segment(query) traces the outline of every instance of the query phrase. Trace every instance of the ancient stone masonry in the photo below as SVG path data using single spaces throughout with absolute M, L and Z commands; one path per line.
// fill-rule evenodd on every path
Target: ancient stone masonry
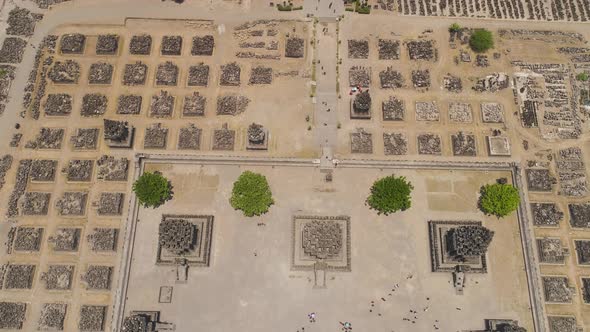
M 26 40 L 16 37 L 6 37 L 0 50 L 0 63 L 11 63 L 15 64 L 21 62 L 23 58 L 24 50 L 27 44 Z
M 590 228 L 590 203 L 569 203 L 568 207 L 570 214 L 570 225 L 575 228 Z
M 10 169 L 12 165 L 13 161 L 13 157 L 10 155 L 3 155 L 0 159 L 0 190 L 1 190 L 5 183 L 5 178 L 6 174 Z
M 128 173 L 129 161 L 127 158 L 123 157 L 117 159 L 113 156 L 102 155 L 97 161 L 97 179 L 108 181 L 126 181 Z
M 199 150 L 201 141 L 202 130 L 198 128 L 192 123 L 186 127 L 180 128 L 179 134 L 178 145 L 178 149 L 185 150 Z
M 240 80 L 241 68 L 236 62 L 232 62 L 232 63 L 221 65 L 220 84 L 222 86 L 240 86 Z
M 87 240 L 89 244 L 92 251 L 99 252 L 114 252 L 117 250 L 117 246 L 118 234 L 119 230 L 115 228 L 94 228 L 92 232 L 87 236 Z
M 489 60 L 487 56 L 488 55 L 478 54 L 476 57 L 475 65 L 479 67 L 488 67 L 489 65 Z
M 31 165 L 30 176 L 31 181 L 40 182 L 53 182 L 55 179 L 58 161 L 56 160 L 33 160 Z
M 102 192 L 99 197 L 97 212 L 99 216 L 118 216 L 122 215 L 123 210 L 124 198 L 124 193 L 110 192 Z
M 232 115 L 234 116 L 240 114 L 245 111 L 250 101 L 250 99 L 244 96 L 238 95 L 230 94 L 228 95 L 218 96 L 217 101 L 217 115 Z
M 64 329 L 64 325 L 65 317 L 67 309 L 67 304 L 63 303 L 45 303 L 42 307 L 38 324 L 38 330 L 56 330 L 60 331 Z
M 348 40 L 348 58 L 353 59 L 368 59 L 369 51 L 369 44 L 368 40 Z
M 187 86 L 207 86 L 209 78 L 209 66 L 203 63 L 199 63 L 199 64 L 189 67 L 188 75 L 188 79 Z
M 451 135 L 452 145 L 453 151 L 453 155 L 458 156 L 476 156 L 476 143 L 475 136 L 471 133 L 465 133 L 461 131 L 457 134 Z
M 410 60 L 417 60 L 436 61 L 438 58 L 438 52 L 435 46 L 435 42 L 432 40 L 413 40 L 405 43 L 407 47 Z
M 300 58 L 304 57 L 305 43 L 303 38 L 293 37 L 289 37 L 291 38 L 287 38 L 285 48 L 285 57 L 292 58 Z
M 583 278 L 581 279 L 582 283 L 581 288 L 582 298 L 585 304 L 586 304 L 590 303 L 590 278 Z
M 542 263 L 551 264 L 562 264 L 565 262 L 565 258 L 568 254 L 567 248 L 563 248 L 562 244 L 560 239 L 556 238 L 542 238 L 537 240 L 537 245 L 539 257 L 539 261 Z
M 80 240 L 81 232 L 81 228 L 59 228 L 48 238 L 48 242 L 53 245 L 53 250 L 60 252 L 65 251 L 70 252 L 74 252 L 78 250 Z
M 252 85 L 266 84 L 270 84 L 272 83 L 273 75 L 273 70 L 271 67 L 255 66 L 257 67 L 252 67 L 250 75 L 249 84 Z
M 378 52 L 380 60 L 395 60 L 399 59 L 400 55 L 400 43 L 398 40 L 384 39 L 378 39 Z
M 114 70 L 113 65 L 105 62 L 99 62 L 97 63 L 93 63 L 90 67 L 88 79 L 89 84 L 111 84 Z
M 494 235 L 494 232 L 480 225 L 468 225 L 464 226 L 461 226 L 451 229 L 448 234 L 449 246 L 449 252 L 454 256 L 460 260 L 465 260 L 472 257 L 485 255 Z
M 10 89 L 12 82 L 15 77 L 15 73 L 16 67 L 9 65 L 0 65 L 0 71 L 4 72 L 4 74 L 0 76 L 0 102 L 7 101 Z M 0 104 L 4 108 L 7 106 L 4 104 Z M 1 110 L 0 115 L 4 112 L 5 111 Z
M 193 92 L 193 94 L 185 96 L 184 100 L 183 107 L 182 115 L 187 117 L 200 116 L 205 116 L 206 97 L 199 94 L 199 92 Z
M 146 316 L 140 315 L 131 315 L 133 316 L 125 317 L 125 318 L 123 322 L 122 331 L 123 332 L 141 332 L 148 331 L 148 319 Z
M 27 307 L 26 303 L 14 302 L 0 302 L 0 329 L 21 329 L 24 321 Z
M 161 54 L 164 55 L 169 55 L 174 56 L 181 55 L 182 45 L 182 37 L 180 36 L 164 36 L 163 38 L 162 36 L 161 50 Z
M 148 69 L 147 65 L 141 62 L 142 61 L 138 61 L 132 64 L 126 64 L 123 77 L 123 84 L 126 85 L 133 86 L 140 85 L 144 85 L 146 81 Z
M 137 55 L 148 55 L 151 53 L 152 39 L 150 35 L 145 34 L 143 35 L 136 35 L 132 37 L 130 41 L 129 50 L 130 54 Z
M 371 71 L 370 67 L 352 66 L 349 71 L 349 85 L 352 87 L 356 87 L 369 88 L 371 81 Z
M 222 129 L 216 129 L 213 133 L 213 137 L 212 150 L 218 150 L 233 151 L 235 143 L 235 130 L 229 130 L 227 124 L 223 124 Z
M 496 92 L 500 90 L 504 89 L 508 87 L 510 81 L 508 76 L 504 73 L 494 73 L 484 77 L 478 78 L 474 86 L 473 85 L 473 90 L 480 92 Z
M 50 265 L 47 271 L 42 274 L 40 279 L 45 281 L 46 289 L 49 290 L 67 290 L 71 289 L 73 279 L 74 271 L 74 265 Z
M 427 133 L 425 134 L 420 134 L 417 139 L 418 143 L 418 153 L 426 155 L 442 155 L 442 144 L 440 136 L 436 134 Z
M 105 140 L 110 147 L 114 147 L 129 148 L 132 146 L 135 128 L 129 125 L 129 123 L 125 121 L 119 121 L 104 119 L 104 136 Z
M 571 303 L 573 295 L 575 295 L 575 291 L 569 286 L 569 282 L 567 277 L 542 277 L 544 294 L 546 302 L 553 303 Z
M 36 215 L 47 215 L 49 207 L 49 203 L 51 195 L 50 193 L 38 192 L 25 192 L 22 200 L 19 204 L 23 215 L 33 216 Z
M 356 95 L 352 101 L 351 113 L 350 115 L 351 119 L 371 119 L 371 105 L 372 101 L 368 90 L 363 90 L 365 91 L 360 92 Z
M 56 84 L 77 84 L 80 74 L 80 67 L 79 63 L 73 60 L 68 60 L 62 61 L 56 61 L 47 74 L 48 78 Z
M 369 154 L 373 153 L 373 149 L 372 134 L 368 132 L 361 128 L 357 128 L 356 132 L 352 132 L 350 135 L 351 145 L 351 153 L 358 153 Z
M 106 112 L 108 100 L 106 96 L 98 93 L 88 94 L 84 95 L 82 104 L 81 115 L 85 117 L 102 116 Z
M 87 289 L 92 290 L 110 290 L 111 286 L 111 278 L 113 270 L 113 266 L 108 266 L 90 265 L 87 269 L 86 273 L 81 276 L 81 280 L 87 284 Z
M 141 110 L 142 100 L 142 95 L 120 95 L 118 99 L 117 110 L 117 114 L 132 115 L 136 115 L 140 114 Z
M 86 211 L 86 207 L 88 196 L 88 192 L 64 192 L 62 197 L 56 201 L 56 207 L 59 215 L 64 216 L 84 216 Z
M 42 15 L 32 13 L 25 8 L 16 7 L 10 11 L 7 20 L 8 26 L 6 29 L 6 35 L 12 35 L 28 37 L 32 36 L 35 28 L 36 22 L 42 18 Z
M 76 134 L 72 135 L 70 141 L 74 149 L 79 150 L 93 150 L 97 148 L 98 143 L 99 129 L 97 128 L 80 128 L 76 130 Z
M 13 264 L 9 264 L 6 270 L 4 277 L 4 289 L 31 289 L 32 287 L 36 268 L 35 265 Z
M 584 159 L 581 148 L 577 147 L 562 149 L 557 152 L 555 160 L 560 186 L 560 193 L 566 196 L 577 197 L 586 196 L 588 192 L 587 181 Z
M 170 215 L 164 214 L 159 226 L 158 245 L 156 260 L 156 264 L 161 265 L 177 265 L 180 263 L 189 266 L 194 266 L 205 267 L 209 266 L 211 243 L 211 236 L 213 224 L 213 216 L 197 215 Z
M 581 328 L 578 328 L 576 318 L 568 316 L 548 316 L 549 328 L 549 332 L 579 332 Z
M 166 62 L 158 65 L 157 69 L 156 78 L 156 85 L 169 86 L 176 86 L 178 82 L 179 70 L 177 65 L 170 61 Z
M 19 215 L 19 207 L 18 203 L 22 196 L 25 192 L 26 188 L 29 178 L 31 167 L 32 161 L 29 159 L 24 159 L 19 161 L 19 165 L 17 170 L 15 182 L 12 193 L 9 198 L 7 209 L 6 217 L 14 217 Z
M 90 182 L 93 174 L 94 162 L 93 160 L 70 160 L 67 167 L 62 170 L 66 175 L 68 181 L 77 182 Z
M 108 34 L 104 35 L 99 35 L 96 46 L 96 55 L 113 55 L 117 54 L 119 43 L 119 36 L 114 34 Z
M 577 256 L 577 263 L 580 265 L 590 265 L 590 240 L 576 240 L 574 241 L 575 245 L 575 248 Z
M 247 136 L 247 149 L 254 150 L 264 150 L 268 149 L 268 131 L 260 124 L 253 123 L 248 127 Z
M 65 116 L 70 114 L 72 110 L 72 96 L 67 94 L 49 94 L 45 103 L 45 114 L 48 116 Z
M 40 250 L 42 238 L 44 230 L 43 228 L 35 227 L 17 227 L 16 232 L 14 236 L 13 246 L 13 250 L 21 252 L 25 251 L 28 252 L 36 252 Z
M 78 325 L 79 331 L 103 331 L 105 326 L 105 321 L 107 309 L 107 306 L 86 305 L 82 305 L 80 311 L 80 319 Z
M 399 71 L 394 70 L 390 65 L 386 70 L 384 70 L 379 73 L 380 83 L 381 88 L 393 88 L 391 89 L 401 88 L 405 85 L 405 81 L 402 75 Z
M 9 146 L 14 148 L 19 147 L 21 139 L 22 139 L 22 133 L 15 133 L 15 135 L 14 133 L 10 142 L 9 141 Z M 1 190 L 1 186 L 0 188 Z
M 196 242 L 196 229 L 194 224 L 189 221 L 182 219 L 165 219 L 160 223 L 158 240 L 160 245 L 168 251 L 176 255 L 181 256 L 187 254 L 194 249 Z
M 24 90 L 23 101 L 23 107 L 26 109 L 30 108 L 31 117 L 36 120 L 39 118 L 40 112 L 40 106 L 41 100 L 45 95 L 45 91 L 47 83 L 47 79 L 49 68 L 53 63 L 53 56 L 46 56 L 41 64 L 41 59 L 45 53 L 54 54 L 57 40 L 57 36 L 53 35 L 49 35 L 44 37 L 37 50 L 35 57 L 35 61 Z M 37 83 L 37 78 L 39 75 L 39 82 Z
M 192 42 L 191 55 L 196 56 L 212 56 L 214 47 L 215 44 L 213 35 L 206 35 L 204 36 L 197 36 L 193 37 Z
M 342 247 L 342 235 L 343 231 L 340 224 L 325 220 L 315 220 L 309 223 L 308 223 L 303 226 L 303 236 L 302 246 L 305 254 L 320 260 L 334 257 L 340 254 Z
M 60 46 L 60 52 L 63 54 L 82 54 L 84 51 L 86 41 L 86 37 L 82 34 L 66 34 L 61 37 Z
M 467 103 L 455 102 L 450 102 L 449 105 L 449 118 L 451 122 L 458 123 L 473 123 L 473 114 L 472 110 L 471 105 Z
M 526 175 L 528 186 L 529 191 L 549 192 L 553 190 L 553 185 L 557 182 L 555 178 L 551 176 L 549 169 L 526 169 Z
M 168 91 L 161 90 L 160 93 L 152 96 L 149 114 L 150 116 L 158 118 L 171 117 L 174 109 L 175 97 L 171 95 Z
M 482 121 L 485 123 L 504 123 L 504 109 L 503 105 L 498 103 L 492 102 L 481 103 Z
M 416 121 L 440 121 L 440 112 L 435 102 L 415 102 Z
M 405 134 L 401 133 L 383 133 L 384 147 L 384 151 L 385 155 L 406 155 L 408 150 L 408 140 Z
M 162 123 L 155 123 L 148 126 L 145 131 L 144 144 L 144 149 L 162 149 L 166 148 L 168 132 L 168 128 L 162 125 Z
M 559 209 L 555 203 L 531 203 L 530 205 L 532 213 L 533 218 L 533 222 L 535 226 L 558 226 L 560 222 L 564 217 L 564 213 Z
M 448 74 L 444 76 L 443 81 L 443 88 L 450 92 L 458 93 L 462 91 L 462 83 L 461 78 L 450 74 Z
M 390 96 L 389 99 L 382 102 L 382 106 L 383 120 L 386 121 L 403 121 L 405 117 L 405 103 L 404 101 L 393 96 Z
M 430 72 L 427 68 L 426 70 L 413 70 L 412 73 L 412 81 L 414 88 L 421 90 L 428 90 L 431 85 Z

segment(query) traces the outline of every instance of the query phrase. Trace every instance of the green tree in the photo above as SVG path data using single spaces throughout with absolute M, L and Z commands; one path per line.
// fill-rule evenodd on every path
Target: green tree
M 399 211 L 405 211 L 411 207 L 411 193 L 413 189 L 413 185 L 402 176 L 398 177 L 392 175 L 380 179 L 374 182 L 370 190 L 371 193 L 365 202 L 379 214 L 387 215 Z
M 461 30 L 461 26 L 457 23 L 454 23 L 449 26 L 449 31 L 452 32 L 457 32 Z
M 585 82 L 589 80 L 589 75 L 587 73 L 583 72 L 581 73 L 579 73 L 576 77 L 577 80 Z
M 172 197 L 172 187 L 170 182 L 159 172 L 144 172 L 133 184 L 133 188 L 132 188 L 138 199 L 140 204 L 146 207 L 157 207 L 159 206 Z
M 265 176 L 249 171 L 244 171 L 238 178 L 233 187 L 230 203 L 233 208 L 237 210 L 241 210 L 246 217 L 259 216 L 269 211 L 269 208 L 274 202 L 271 191 Z
M 469 41 L 470 46 L 474 52 L 484 52 L 494 47 L 494 42 L 492 32 L 488 30 L 484 29 L 476 29 L 472 34 Z
M 489 184 L 482 187 L 480 191 L 481 194 L 480 199 L 480 207 L 483 212 L 489 215 L 494 215 L 500 218 L 508 215 L 517 209 L 520 202 L 520 196 L 517 188 L 509 184 L 496 183 L 494 184 Z

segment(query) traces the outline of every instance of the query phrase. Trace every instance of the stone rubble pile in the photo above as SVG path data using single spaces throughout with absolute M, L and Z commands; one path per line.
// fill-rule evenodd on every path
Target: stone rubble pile
M 182 45 L 183 40 L 181 36 L 164 36 L 162 39 L 161 50 L 161 54 L 164 55 L 181 55 Z
M 249 82 L 250 85 L 266 84 L 270 84 L 272 83 L 273 75 L 273 69 L 270 67 L 256 66 L 251 69 L 250 77 Z
M 350 133 L 351 141 L 351 153 L 371 154 L 373 151 L 372 133 L 367 132 L 362 128 L 357 128 L 356 132 Z
M 198 128 L 192 123 L 186 127 L 180 128 L 179 138 L 178 145 L 178 149 L 187 150 L 198 150 L 200 147 L 201 134 L 202 130 Z
M 134 35 L 131 39 L 129 48 L 129 52 L 134 55 L 148 55 L 151 53 L 152 39 L 150 35 L 145 34 L 143 35 Z
M 390 96 L 387 100 L 383 101 L 382 103 L 383 121 L 403 121 L 405 117 L 405 103 L 404 101 L 393 96 Z
M 65 116 L 70 114 L 72 110 L 72 96 L 68 94 L 49 94 L 46 101 L 45 106 L 45 114 L 48 116 Z
M 304 43 L 304 39 L 296 37 L 289 37 L 291 38 L 287 38 L 285 48 L 285 57 L 294 58 L 302 58 L 304 55 L 304 50 L 305 48 Z
M 144 148 L 149 148 L 162 149 L 166 147 L 168 133 L 169 129 L 161 124 L 163 123 L 155 123 L 148 126 L 145 131 Z
M 214 47 L 215 44 L 213 35 L 206 35 L 204 36 L 194 36 L 192 42 L 191 55 L 196 56 L 212 56 Z
M 106 113 L 108 100 L 106 96 L 102 94 L 95 93 L 93 94 L 88 94 L 84 95 L 83 100 L 82 106 L 81 115 L 85 117 L 100 116 Z
M 25 146 L 26 148 L 37 149 L 61 149 L 63 139 L 65 130 L 61 128 L 47 128 L 43 127 L 45 128 L 41 128 L 39 133 L 34 140 L 27 142 Z
M 84 51 L 86 40 L 86 36 L 82 34 L 73 33 L 75 34 L 66 34 L 61 37 L 60 46 L 60 52 L 63 54 L 82 54 Z
M 132 64 L 126 64 L 123 77 L 123 84 L 129 86 L 144 85 L 146 81 L 147 77 L 147 73 L 148 69 L 146 64 L 142 63 L 140 60 Z
M 353 59 L 368 59 L 369 51 L 369 44 L 368 40 L 348 40 L 348 58 Z
M 380 60 L 395 60 L 399 59 L 400 55 L 400 42 L 396 40 L 386 39 L 378 39 L 378 52 Z
M 352 87 L 358 87 L 367 88 L 370 86 L 371 78 L 371 72 L 370 68 L 365 67 L 361 66 L 352 66 L 349 71 L 349 85 Z
M 240 86 L 240 81 L 241 67 L 235 62 L 230 63 L 221 66 L 220 85 L 225 86 Z
M 79 63 L 73 60 L 67 60 L 63 61 L 56 61 L 49 71 L 47 75 L 50 80 L 57 84 L 73 84 L 77 83 L 80 75 L 80 67 Z
M 119 45 L 119 36 L 114 34 L 108 34 L 104 35 L 99 35 L 96 46 L 96 55 L 114 55 L 117 53 Z
M 92 150 L 97 148 L 98 141 L 99 129 L 97 128 L 80 128 L 76 130 L 76 134 L 72 135 L 70 141 L 75 149 L 80 150 Z
M 404 87 L 405 81 L 402 75 L 399 71 L 394 70 L 392 66 L 388 66 L 386 70 L 379 72 L 380 84 L 381 88 L 390 88 L 394 89 Z
M 177 84 L 179 72 L 178 66 L 168 60 L 167 62 L 158 65 L 156 75 L 156 85 L 171 86 L 176 86 Z
M 188 86 L 207 86 L 209 78 L 209 66 L 203 63 L 199 63 L 199 64 L 189 67 L 188 78 Z
M 102 62 L 94 63 L 90 66 L 89 74 L 88 78 L 89 84 L 111 84 L 112 80 L 113 72 L 113 65 L 108 63 Z
M 25 40 L 17 37 L 6 37 L 3 42 L 2 48 L 0 50 L 0 63 L 11 63 L 16 64 L 22 62 L 25 46 L 26 48 L 27 43 Z
M 384 147 L 384 151 L 385 155 L 403 155 L 407 154 L 408 146 L 408 141 L 407 136 L 401 133 L 383 133 Z
M 117 110 L 117 114 L 131 115 L 135 115 L 140 114 L 141 110 L 142 100 L 142 95 L 120 95 L 118 99 Z
M 174 109 L 175 97 L 171 95 L 168 91 L 161 90 L 160 93 L 152 96 L 149 115 L 152 117 L 161 118 L 167 117 L 171 117 Z
M 219 96 L 217 99 L 217 115 L 230 115 L 234 116 L 240 114 L 245 111 L 250 101 L 250 99 L 244 96 L 239 95 L 229 94 L 230 95 Z
M 183 116 L 202 116 L 205 114 L 206 98 L 197 92 L 193 92 L 193 94 L 188 95 L 184 97 L 183 112 Z

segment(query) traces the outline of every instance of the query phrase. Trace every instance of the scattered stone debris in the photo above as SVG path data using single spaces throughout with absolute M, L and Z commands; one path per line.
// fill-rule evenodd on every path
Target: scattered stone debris
M 130 54 L 137 55 L 148 55 L 151 53 L 152 39 L 151 35 L 144 34 L 142 35 L 134 35 L 131 39 L 129 49 Z
M 19 146 L 23 135 L 22 133 L 17 133 L 13 134 L 12 138 L 9 144 L 10 147 L 15 147 L 15 148 Z M 1 185 L 0 188 L 1 190 Z M 0 182 L 1 184 L 1 180 Z
M 302 58 L 304 55 L 305 46 L 304 45 L 304 40 L 303 38 L 293 37 L 289 37 L 291 38 L 287 38 L 285 48 L 285 57 L 294 58 Z
M 0 159 L 0 190 L 1 190 L 5 183 L 5 178 L 6 174 L 11 167 L 13 162 L 13 157 L 10 155 L 3 155 Z
M 494 73 L 484 77 L 478 78 L 476 83 L 472 89 L 479 92 L 496 92 L 503 89 L 507 88 L 509 85 L 509 76 L 504 73 Z
M 545 301 L 551 303 L 572 303 L 572 297 L 574 292 L 569 285 L 568 277 L 542 277 L 544 293 L 545 297 Z
M 106 96 L 102 94 L 95 93 L 93 94 L 88 94 L 84 95 L 83 100 L 82 106 L 81 115 L 85 117 L 100 116 L 106 113 L 108 100 Z
M 169 55 L 176 56 L 181 55 L 182 45 L 182 37 L 180 36 L 164 36 L 162 39 L 161 50 L 161 54 L 164 55 Z
M 62 197 L 56 201 L 56 208 L 59 214 L 63 216 L 84 216 L 86 211 L 86 205 L 88 196 L 88 192 L 64 192 Z
M 577 253 L 577 258 L 578 264 L 583 265 L 589 265 L 590 263 L 590 240 L 576 240 L 574 241 L 575 245 L 575 249 Z
M 77 84 L 80 74 L 80 67 L 79 63 L 73 60 L 69 60 L 62 61 L 56 61 L 49 71 L 47 77 L 56 84 Z
M 21 63 L 23 58 L 24 50 L 27 44 L 26 40 L 16 37 L 6 37 L 3 42 L 2 48 L 0 50 L 0 63 L 12 63 L 14 64 Z
M 132 316 L 125 317 L 123 321 L 122 332 L 130 332 L 145 331 L 147 327 L 150 322 L 148 317 L 145 315 L 130 315 Z
M 9 199 L 7 210 L 7 217 L 15 217 L 19 215 L 19 207 L 18 203 L 22 196 L 25 192 L 27 184 L 28 184 L 32 161 L 29 159 L 24 159 L 19 161 L 19 165 L 17 171 L 14 187 Z
M 568 207 L 570 214 L 570 225 L 575 228 L 590 228 L 590 203 L 569 203 Z
M 175 86 L 177 85 L 179 70 L 177 66 L 170 61 L 166 62 L 158 65 L 157 69 L 156 78 L 156 85 L 171 86 Z
M 67 307 L 67 304 L 63 303 L 45 303 L 42 307 L 38 324 L 38 330 L 56 330 L 60 331 L 64 330 L 64 324 Z
M 51 195 L 50 193 L 40 192 L 25 192 L 23 199 L 20 206 L 20 211 L 21 209 L 23 215 L 33 216 L 36 215 L 47 215 L 49 207 L 49 203 Z
M 16 227 L 16 233 L 14 237 L 13 248 L 16 251 L 38 252 L 40 250 L 43 233 L 45 229 L 38 227 Z
M 33 35 L 37 19 L 36 14 L 30 12 L 27 8 L 16 7 L 9 12 L 7 22 L 8 26 L 6 29 L 6 34 L 9 35 L 22 36 L 29 37 Z
M 25 317 L 27 307 L 26 303 L 14 302 L 0 302 L 0 329 L 15 329 L 19 330 L 22 329 L 23 324 Z
M 96 63 L 93 63 L 90 67 L 88 79 L 89 84 L 111 84 L 112 80 L 113 72 L 113 65 L 105 62 L 100 62 Z
M 372 102 L 371 97 L 368 90 L 365 90 L 355 95 L 355 96 L 351 101 L 351 110 L 350 115 L 351 119 L 371 119 L 371 106 Z
M 552 264 L 562 264 L 565 262 L 565 258 L 568 253 L 568 249 L 563 248 L 560 238 L 541 238 L 537 240 L 537 244 L 539 256 L 539 260 L 541 263 Z
M 431 85 L 430 72 L 427 68 L 426 70 L 413 70 L 412 73 L 412 80 L 414 88 L 424 90 L 428 90 Z
M 79 182 L 89 182 L 91 179 L 93 174 L 94 160 L 88 160 L 74 159 L 69 161 L 68 166 L 61 171 L 66 173 L 68 181 Z
M 129 123 L 125 121 L 119 121 L 104 119 L 104 136 L 105 140 L 110 147 L 130 148 L 132 146 L 135 128 L 129 125 Z
M 389 99 L 382 102 L 382 106 L 383 118 L 384 121 L 403 121 L 405 117 L 405 112 L 406 110 L 404 101 L 393 96 L 390 96 Z
M 180 128 L 178 144 L 178 149 L 185 150 L 199 150 L 200 148 L 201 136 L 202 130 L 198 128 L 192 123 L 186 127 Z
M 97 179 L 108 181 L 126 181 L 128 175 L 129 159 L 122 157 L 117 159 L 113 156 L 102 155 L 97 161 Z
M 460 77 L 449 74 L 447 74 L 443 79 L 443 86 L 447 91 L 451 92 L 458 93 L 462 91 L 462 82 Z
M 498 103 L 492 102 L 486 102 L 481 104 L 482 119 L 484 123 L 504 123 L 505 119 L 504 118 L 504 109 L 503 105 Z
M 99 129 L 97 128 L 78 128 L 75 134 L 71 137 L 70 141 L 76 150 L 93 150 L 97 148 L 98 143 Z
M 553 186 L 556 182 L 555 178 L 551 176 L 549 169 L 526 169 L 526 175 L 528 186 L 529 191 L 533 191 L 548 192 L 552 191 Z
M 394 70 L 390 65 L 386 70 L 379 72 L 380 82 L 381 88 L 390 88 L 394 89 L 404 87 L 405 81 L 402 75 L 399 71 Z
M 380 60 L 395 60 L 399 59 L 400 55 L 400 43 L 398 40 L 384 39 L 378 39 L 378 50 Z
M 191 55 L 196 56 L 212 56 L 215 42 L 214 41 L 214 37 L 211 35 L 206 35 L 204 36 L 197 36 L 193 37 L 192 42 Z
M 5 270 L 4 281 L 4 289 L 31 289 L 33 282 L 36 268 L 35 265 L 15 264 L 9 264 Z
M 358 153 L 369 154 L 373 153 L 373 149 L 372 134 L 368 132 L 361 128 L 357 128 L 356 132 L 352 132 L 350 135 L 351 143 L 351 153 Z
M 117 114 L 132 115 L 136 115 L 140 114 L 141 110 L 142 102 L 142 95 L 120 95 L 118 99 Z
M 476 57 L 475 65 L 479 67 L 488 67 L 489 65 L 489 60 L 487 55 L 479 54 Z
M 401 133 L 383 133 L 384 147 L 384 151 L 385 155 L 406 155 L 408 150 L 408 140 L 405 134 Z
M 73 33 L 75 34 L 66 34 L 61 37 L 60 46 L 60 52 L 63 54 L 82 54 L 84 51 L 86 40 L 86 36 L 82 34 Z
M 368 40 L 348 40 L 348 57 L 352 59 L 368 59 L 369 51 L 369 45 Z
M 250 101 L 250 99 L 244 96 L 232 94 L 227 94 L 229 95 L 218 96 L 217 101 L 217 115 L 231 115 L 235 116 L 245 111 Z
M 248 127 L 247 136 L 247 149 L 252 150 L 268 150 L 268 130 L 259 124 L 253 123 Z
M 453 151 L 454 156 L 476 156 L 476 143 L 475 136 L 471 133 L 465 133 L 461 131 L 457 134 L 451 135 Z
M 560 193 L 566 196 L 577 197 L 587 196 L 588 191 L 586 173 L 584 160 L 581 148 L 577 147 L 570 147 L 572 148 L 561 149 L 556 155 L 556 164 L 560 185 Z
M 90 265 L 87 269 L 86 273 L 81 276 L 82 281 L 84 281 L 87 285 L 87 289 L 92 290 L 110 290 L 111 286 L 111 278 L 113 270 L 113 267 L 109 266 L 94 265 Z
M 351 87 L 364 88 L 369 88 L 371 81 L 371 69 L 366 67 L 360 66 L 352 66 L 349 71 L 349 84 Z
M 144 144 L 144 149 L 162 149 L 166 148 L 167 139 L 168 133 L 168 128 L 163 126 L 161 123 L 155 123 L 148 126 L 145 131 Z
M 272 82 L 273 74 L 273 70 L 271 67 L 257 66 L 256 67 L 252 67 L 250 75 L 249 83 L 250 85 L 267 84 L 271 84 Z
M 161 90 L 159 94 L 153 95 L 150 107 L 150 113 L 149 111 L 150 116 L 158 118 L 171 117 L 173 113 L 174 107 L 175 97 L 170 94 L 167 91 Z
M 213 139 L 212 150 L 218 150 L 233 151 L 235 142 L 235 130 L 229 130 L 227 124 L 223 124 L 222 128 L 214 130 Z
M 45 106 L 45 114 L 48 116 L 65 116 L 70 114 L 72 110 L 72 96 L 67 94 L 49 94 L 46 101 Z
M 53 235 L 48 238 L 48 242 L 52 244 L 54 251 L 63 251 L 74 252 L 78 250 L 80 240 L 81 228 L 58 228 Z
M 117 53 L 119 44 L 119 36 L 114 34 L 108 34 L 104 35 L 99 35 L 96 46 L 96 55 L 114 55 Z
M 123 77 L 123 84 L 129 86 L 144 85 L 146 81 L 148 69 L 147 65 L 141 62 L 142 61 L 138 61 L 133 64 L 126 64 Z
M 436 134 L 426 133 L 428 134 L 422 134 L 418 135 L 418 153 L 425 155 L 442 155 L 442 145 L 440 136 Z
M 473 114 L 471 105 L 469 103 L 455 102 L 449 102 L 449 118 L 451 122 L 460 123 L 473 123 Z
M 198 116 L 204 116 L 205 112 L 206 101 L 206 97 L 199 94 L 199 92 L 193 92 L 193 94 L 185 96 L 184 100 L 183 109 L 183 116 L 189 116 L 187 117 Z
M 440 112 L 437 105 L 436 106 L 436 102 L 432 101 L 433 102 L 415 102 L 416 121 L 440 121 Z
M 30 176 L 31 181 L 40 182 L 53 182 L 55 179 L 58 161 L 56 160 L 33 160 L 31 165 Z
M 79 322 L 78 327 L 81 331 L 104 331 L 106 313 L 107 311 L 107 306 L 83 305 L 82 304 L 80 312 L 80 318 Z
M 413 40 L 406 43 L 410 60 L 419 60 L 436 61 L 438 57 L 438 53 L 435 47 L 435 42 L 432 40 Z
M 581 328 L 578 327 L 577 322 L 575 317 L 567 316 L 548 316 L 549 328 L 549 332 L 579 332 Z
M 101 252 L 115 252 L 117 248 L 118 233 L 118 229 L 114 228 L 94 228 L 92 233 L 90 233 L 87 237 L 88 242 L 92 251 Z
M 533 218 L 533 222 L 535 226 L 558 226 L 560 222 L 564 217 L 564 213 L 559 209 L 555 203 L 530 203 Z
M 221 65 L 220 85 L 225 86 L 240 86 L 240 80 L 241 68 L 236 62 L 232 62 L 232 63 Z
M 41 275 L 41 280 L 45 281 L 47 290 L 67 290 L 71 289 L 74 271 L 74 265 L 50 265 L 47 271 Z
M 207 86 L 209 78 L 209 66 L 203 63 L 199 63 L 199 64 L 189 67 L 188 78 L 188 86 Z
M 124 201 L 124 193 L 112 192 L 104 192 L 100 194 L 97 212 L 99 216 L 119 216 L 122 214 Z

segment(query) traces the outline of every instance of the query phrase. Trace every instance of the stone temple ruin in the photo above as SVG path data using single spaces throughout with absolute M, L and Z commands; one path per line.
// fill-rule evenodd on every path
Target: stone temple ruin
M 218 150 L 233 151 L 235 143 L 235 130 L 229 129 L 227 124 L 224 124 L 221 129 L 215 129 L 213 133 L 213 139 L 212 150 Z
M 259 124 L 253 123 L 248 127 L 247 136 L 247 149 L 254 150 L 268 150 L 268 130 Z
M 109 147 L 118 148 L 129 148 L 132 146 L 135 129 L 134 127 L 130 126 L 128 122 L 124 121 L 119 121 L 104 119 L 104 137 L 106 142 Z
M 156 259 L 157 264 L 168 265 L 177 265 L 181 263 L 189 266 L 204 267 L 209 266 L 211 243 L 212 238 L 213 216 L 172 215 L 163 215 L 159 228 L 158 239 L 158 251 Z
M 100 62 L 96 63 L 93 63 L 90 67 L 88 76 L 88 80 L 89 84 L 111 84 L 114 70 L 113 65 L 105 62 Z
M 542 277 L 545 301 L 551 303 L 571 303 L 573 299 L 572 298 L 575 294 L 575 290 L 569 286 L 569 281 L 567 277 L 550 277 L 544 276 L 546 277 Z
M 161 222 L 159 228 L 159 244 L 165 249 L 176 255 L 181 256 L 193 250 L 196 240 L 196 228 L 191 222 L 181 219 L 166 219 Z
M 384 151 L 385 155 L 403 155 L 407 154 L 408 150 L 408 141 L 407 136 L 401 133 L 383 133 L 384 147 Z
M 371 97 L 368 90 L 364 90 L 364 91 L 357 93 L 351 101 L 350 118 L 353 119 L 371 119 Z
M 361 128 L 357 128 L 357 131 L 350 134 L 351 146 L 351 153 L 358 153 L 369 154 L 373 152 L 372 134 L 368 132 Z

